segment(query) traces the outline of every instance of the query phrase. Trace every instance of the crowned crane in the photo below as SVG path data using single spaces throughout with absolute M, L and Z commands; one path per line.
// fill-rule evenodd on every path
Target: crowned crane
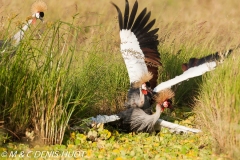
M 206 72 L 212 70 L 216 67 L 217 63 L 215 60 L 220 58 L 218 53 L 207 56 L 199 59 L 195 58 L 191 58 L 188 63 L 183 64 L 182 67 L 184 73 L 172 79 L 157 85 L 158 73 L 158 68 L 161 67 L 160 54 L 157 49 L 159 42 L 157 33 L 159 28 L 151 29 L 155 23 L 155 19 L 148 22 L 152 12 L 147 12 L 147 8 L 143 9 L 137 17 L 136 15 L 138 8 L 138 3 L 136 0 L 130 14 L 128 0 L 126 0 L 124 15 L 116 4 L 112 3 L 112 4 L 116 9 L 118 13 L 118 19 L 120 31 L 120 38 L 121 42 L 120 46 L 122 55 L 127 69 L 130 82 L 130 88 L 128 92 L 126 104 L 127 109 L 119 113 L 113 118 L 119 119 L 122 121 L 124 128 L 128 126 L 129 130 L 139 132 L 151 132 L 154 130 L 154 126 L 164 108 L 170 108 L 172 103 L 170 99 L 175 95 L 169 88 L 174 85 L 190 78 L 202 75 Z M 156 101 L 156 112 L 151 115 L 151 105 Z
M 120 9 L 116 4 L 112 3 L 115 7 L 117 9 L 120 32 L 121 44 L 121 51 L 128 73 L 130 81 L 130 88 L 128 94 L 128 99 L 126 105 L 130 107 L 139 107 L 145 109 L 149 108 L 149 104 L 150 100 L 148 97 L 152 97 L 151 89 L 157 85 L 158 73 L 158 67 L 161 66 L 160 57 L 157 47 L 159 43 L 157 34 L 158 28 L 151 30 L 151 29 L 155 23 L 155 19 L 148 23 L 151 15 L 151 11 L 147 13 L 146 7 L 136 18 L 136 14 L 138 9 L 138 1 L 135 2 L 132 10 L 129 16 L 129 4 L 127 0 L 126 1 L 125 10 L 124 17 L 123 17 Z
M 161 91 L 153 97 L 156 102 L 156 109 L 155 113 L 151 114 L 148 112 L 147 112 L 141 108 L 137 107 L 130 107 L 127 109 L 117 114 L 120 117 L 122 124 L 121 124 L 124 129 L 128 131 L 143 132 L 149 132 L 149 133 L 154 131 L 154 127 L 156 122 L 159 118 L 164 109 L 169 107 L 171 104 L 171 103 L 170 99 L 174 96 L 174 92 L 170 89 L 166 89 Z
M 47 6 L 46 3 L 40 0 L 37 1 L 33 3 L 31 8 L 32 16 L 28 17 L 27 23 L 11 38 L 11 43 L 7 43 L 6 41 L 2 40 L 0 40 L 0 49 L 3 49 L 2 53 L 3 51 L 4 53 L 5 47 L 9 46 L 13 45 L 11 46 L 17 47 L 22 39 L 23 39 L 24 33 L 30 26 L 31 24 L 35 24 L 37 19 L 41 19 L 39 20 L 43 21 L 44 13 L 45 10 L 47 10 Z
M 152 91 L 152 88 L 156 87 L 157 83 L 158 75 L 158 68 L 162 65 L 160 61 L 160 55 L 157 49 L 157 47 L 159 44 L 157 32 L 158 32 L 158 28 L 151 30 L 155 23 L 155 19 L 148 22 L 152 13 L 150 12 L 147 13 L 147 8 L 143 9 L 141 13 L 137 17 L 136 15 L 138 8 L 138 3 L 136 0 L 132 10 L 129 16 L 129 4 L 127 0 L 126 1 L 124 16 L 123 18 L 122 13 L 116 4 L 112 3 L 116 9 L 118 13 L 118 18 L 120 30 L 121 46 L 121 51 L 128 73 L 130 81 L 130 87 L 127 98 L 126 105 L 128 109 L 118 114 L 121 119 L 123 119 L 123 123 L 130 125 L 130 129 L 138 132 L 142 131 L 151 132 L 155 123 L 158 119 L 160 115 L 161 111 L 161 106 L 168 107 L 171 105 L 171 101 L 169 100 L 173 95 L 173 91 L 165 91 L 172 94 L 159 94 L 160 97 L 164 95 L 164 101 L 158 101 L 156 107 L 156 112 L 151 115 L 151 106 L 153 102 L 156 93 Z

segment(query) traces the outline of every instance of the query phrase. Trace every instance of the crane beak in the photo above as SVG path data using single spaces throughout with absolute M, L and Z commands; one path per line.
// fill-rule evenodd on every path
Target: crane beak
M 43 22 L 44 22 L 43 17 L 38 18 Z

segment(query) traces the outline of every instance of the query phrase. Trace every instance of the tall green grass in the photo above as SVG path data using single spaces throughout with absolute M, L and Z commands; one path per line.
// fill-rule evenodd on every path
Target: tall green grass
M 78 42 L 80 37 L 85 36 L 82 28 L 75 24 L 58 21 L 46 26 L 43 34 L 39 35 L 38 29 L 30 31 L 25 35 L 24 39 L 18 47 L 14 56 L 9 58 L 10 51 L 6 51 L 2 56 L 0 64 L 0 85 L 1 119 L 4 120 L 6 127 L 20 137 L 24 136 L 25 131 L 29 129 L 35 131 L 35 140 L 48 144 L 61 144 L 67 126 L 71 118 L 82 118 L 96 115 L 96 113 L 107 113 L 116 112 L 116 110 L 120 110 L 124 103 L 126 86 L 128 86 L 126 72 L 123 64 L 119 61 L 120 55 L 115 55 L 112 50 L 108 50 L 108 54 L 103 48 L 101 44 L 93 39 L 91 47 L 80 46 Z
M 215 149 L 216 153 L 221 154 L 226 154 L 230 157 L 238 159 L 240 155 L 239 153 L 240 143 L 240 124 L 240 116 L 239 118 L 240 110 L 240 82 L 239 84 L 240 77 L 240 73 L 239 69 L 240 63 L 240 59 L 238 56 L 239 50 L 237 50 L 234 55 L 233 55 L 221 65 L 213 72 L 204 77 L 204 82 L 202 85 L 200 93 L 194 110 L 196 114 L 197 118 L 198 125 L 202 128 L 204 132 L 209 132 L 215 145 Z

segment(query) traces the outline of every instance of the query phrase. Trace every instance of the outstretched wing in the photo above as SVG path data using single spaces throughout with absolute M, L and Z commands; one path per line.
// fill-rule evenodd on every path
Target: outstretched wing
M 159 43 L 157 34 L 158 28 L 151 30 L 151 29 L 155 23 L 155 19 L 148 23 L 151 15 L 151 11 L 147 13 L 147 8 L 143 9 L 141 13 L 137 17 L 136 15 L 138 8 L 138 3 L 136 0 L 129 16 L 129 4 L 127 0 L 126 1 L 124 16 L 118 6 L 112 3 L 115 7 L 118 13 L 118 18 L 120 30 L 121 48 L 121 52 L 125 62 L 128 72 L 130 80 L 130 83 L 138 81 L 143 75 L 147 75 L 148 72 L 152 72 L 153 77 L 150 81 L 151 86 L 154 87 L 156 86 L 158 77 L 158 67 L 161 66 L 160 59 L 160 55 L 158 51 L 157 52 L 157 47 Z
M 232 51 L 232 49 L 231 49 L 224 53 L 222 53 L 216 52 L 215 54 L 211 54 L 207 56 L 203 57 L 199 59 L 195 58 L 191 58 L 189 61 L 189 63 L 184 63 L 182 66 L 183 71 L 184 71 L 182 75 L 176 76 L 176 77 L 165 82 L 163 82 L 156 87 L 154 88 L 154 92 L 158 92 L 167 88 L 171 88 L 172 86 L 188 79 L 202 75 L 207 72 L 210 71 L 214 70 L 217 65 L 218 62 L 220 62 L 229 55 Z
M 193 67 L 189 69 L 182 74 L 178 76 L 177 76 L 174 78 L 165 82 L 163 82 L 156 87 L 155 87 L 153 91 L 156 92 L 158 92 L 167 88 L 171 88 L 172 86 L 188 79 L 202 75 L 206 72 L 213 70 L 216 66 L 216 62 L 208 62 L 210 63 L 205 63 L 195 67 Z
M 193 67 L 198 66 L 207 62 L 215 61 L 219 61 L 219 62 L 223 61 L 224 57 L 225 58 L 232 53 L 233 49 L 229 49 L 231 50 L 226 50 L 228 51 L 221 53 L 223 52 L 217 52 L 213 54 L 208 55 L 204 57 L 197 59 L 199 58 L 190 58 L 188 63 L 186 63 L 182 64 L 182 70 L 184 71 L 188 70 L 188 69 Z

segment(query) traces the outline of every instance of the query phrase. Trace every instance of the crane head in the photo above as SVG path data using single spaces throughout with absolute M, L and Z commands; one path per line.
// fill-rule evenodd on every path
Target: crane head
M 174 97 L 175 94 L 174 93 L 171 89 L 166 89 L 164 90 L 163 90 L 157 93 L 155 97 L 155 99 L 158 105 L 159 103 L 161 107 L 162 112 L 163 110 L 164 112 L 165 107 L 166 108 L 172 109 L 172 101 L 170 100 L 173 96 Z
M 169 99 L 165 100 L 161 105 L 161 108 L 163 112 L 165 108 L 170 108 L 168 109 L 173 110 L 172 101 Z
M 36 18 L 41 20 L 42 21 L 43 21 L 44 13 L 45 12 L 37 12 L 35 15 Z
M 153 76 L 154 75 L 150 72 L 146 72 L 148 73 L 143 74 L 141 78 L 137 81 L 133 83 L 132 82 L 132 87 L 135 88 L 140 88 L 142 89 L 142 93 L 145 95 L 146 95 L 151 92 L 152 92 L 151 86 L 149 82 L 149 80 L 151 80 Z
M 127 100 L 126 105 L 127 106 L 135 107 L 139 107 L 142 108 L 144 106 L 150 106 L 150 105 L 147 99 L 146 101 L 146 96 L 147 96 L 151 97 L 152 93 L 152 91 L 150 87 L 150 85 L 148 81 L 152 78 L 152 73 L 148 72 L 144 74 L 143 75 L 138 81 L 131 83 L 131 86 L 128 92 Z
M 45 2 L 41 0 L 37 0 L 37 1 L 33 3 L 31 8 L 32 16 L 33 19 L 41 19 L 39 20 L 43 21 L 44 14 L 44 10 L 45 11 L 47 10 L 47 6 Z

